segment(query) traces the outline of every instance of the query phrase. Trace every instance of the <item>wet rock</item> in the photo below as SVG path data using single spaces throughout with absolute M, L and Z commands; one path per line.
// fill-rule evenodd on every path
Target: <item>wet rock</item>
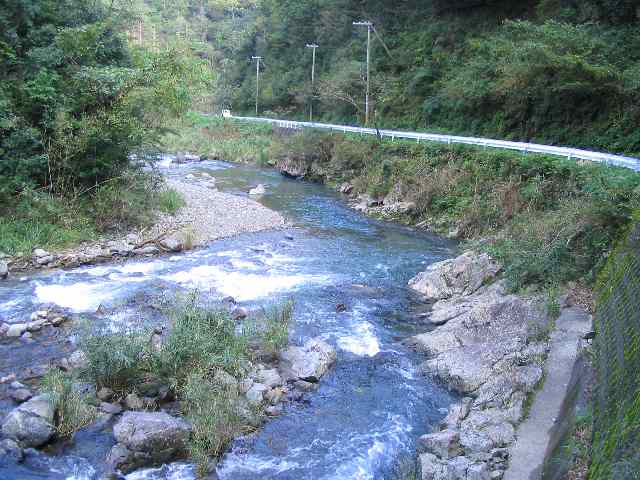
M 55 428 L 53 424 L 54 418 L 54 410 L 52 404 L 48 395 L 39 395 L 22 404 L 10 412 L 2 425 L 2 432 L 4 436 L 17 442 L 24 447 L 38 447 L 43 445 L 49 441 L 53 436 L 55 432 Z
M 442 424 L 446 429 L 458 429 L 461 423 L 467 416 L 471 408 L 473 402 L 473 398 L 465 397 L 461 402 L 453 404 L 449 408 L 448 414 L 443 421 Z
M 0 379 L 0 384 L 4 384 L 8 383 L 13 382 L 16 380 L 17 376 L 13 373 L 11 374 L 10 374 L 1 378 Z
M 9 394 L 12 399 L 18 403 L 22 403 L 28 400 L 33 397 L 32 393 L 29 389 L 23 388 L 18 388 L 20 389 L 11 390 Z
M 476 463 L 469 466 L 467 470 L 467 480 L 490 480 L 490 476 L 489 469 L 486 463 Z
M 126 409 L 131 410 L 142 410 L 145 406 L 144 402 L 139 396 L 134 393 L 126 395 L 124 402 Z
M 0 260 L 0 280 L 8 278 L 9 274 L 9 269 L 8 265 L 4 260 Z
M 411 288 L 421 293 L 429 300 L 437 300 L 449 298 L 455 295 L 468 295 L 473 293 L 485 284 L 493 280 L 502 268 L 486 254 L 480 254 L 470 251 L 454 259 L 447 260 L 430 265 L 425 272 L 420 273 L 408 282 Z
M 326 373 L 336 360 L 337 357 L 335 349 L 321 339 L 311 339 L 305 343 L 302 347 L 293 346 L 281 353 L 281 359 L 286 369 L 290 372 L 292 378 L 316 383 Z
M 0 337 L 3 336 L 5 336 L 8 331 L 10 327 L 10 325 L 6 323 L 2 323 L 1 325 L 0 323 Z
M 294 386 L 298 389 L 304 392 L 309 392 L 314 391 L 318 389 L 318 384 L 301 380 L 298 380 L 294 382 Z
M 116 403 L 101 402 L 99 407 L 101 411 L 108 414 L 115 415 L 120 414 L 123 410 L 122 406 L 120 404 Z
M 353 191 L 353 185 L 347 182 L 346 182 L 341 185 L 339 190 L 340 192 L 341 193 L 347 195 L 351 194 Z
M 262 369 L 257 372 L 256 379 L 258 382 L 268 386 L 270 388 L 277 387 L 283 385 L 283 381 L 281 377 L 276 369 Z
M 265 410 L 266 415 L 273 417 L 279 416 L 283 413 L 283 409 L 281 405 L 269 405 Z
M 27 331 L 28 332 L 23 333 L 21 337 L 21 339 L 27 342 L 27 343 L 31 343 L 33 341 L 32 338 L 32 333 Z
M 125 412 L 113 428 L 114 436 L 118 443 L 112 449 L 108 458 L 109 465 L 114 468 L 126 473 L 141 467 L 161 464 L 169 461 L 184 453 L 191 429 L 190 425 L 183 420 L 169 415 L 163 412 Z
M 309 167 L 303 159 L 287 156 L 282 158 L 277 161 L 276 167 L 280 172 L 284 176 L 291 178 L 299 179 L 303 178 L 307 175 L 309 171 Z
M 249 195 L 257 196 L 259 195 L 263 195 L 266 193 L 266 189 L 264 185 L 263 184 L 259 184 L 254 188 L 249 191 Z
M 29 324 L 23 323 L 19 323 L 15 324 L 10 324 L 8 329 L 5 335 L 8 337 L 19 337 L 27 331 L 28 325 Z
M 347 309 L 346 305 L 342 303 L 340 303 L 336 305 L 336 312 L 339 313 L 345 312 Z
M 6 456 L 15 462 L 18 463 L 22 461 L 24 457 L 24 453 L 20 446 L 13 440 L 9 439 L 5 439 L 0 442 L 0 457 Z
M 248 401 L 254 404 L 259 404 L 263 402 L 265 393 L 269 391 L 269 387 L 263 384 L 259 383 L 254 383 L 251 387 L 246 394 Z
M 49 322 L 45 319 L 38 319 L 27 324 L 27 331 L 30 332 L 36 332 L 42 330 L 42 328 Z
M 85 353 L 81 350 L 77 350 L 71 354 L 68 358 L 68 364 L 71 369 L 83 369 L 87 367 L 88 363 L 88 359 Z
M 460 443 L 459 445 L 460 436 L 458 432 L 450 430 L 443 430 L 443 431 L 421 436 L 418 441 L 419 448 L 426 453 L 430 453 L 435 455 L 442 459 L 454 458 L 460 454 Z
M 285 394 L 285 392 L 282 388 L 278 387 L 279 388 L 274 388 L 268 391 L 264 395 L 264 399 L 272 405 L 276 405 L 281 402 Z
M 37 265 L 43 266 L 47 265 L 53 261 L 54 257 L 48 252 L 42 249 L 37 248 L 33 252 L 33 257 L 32 255 L 33 262 Z

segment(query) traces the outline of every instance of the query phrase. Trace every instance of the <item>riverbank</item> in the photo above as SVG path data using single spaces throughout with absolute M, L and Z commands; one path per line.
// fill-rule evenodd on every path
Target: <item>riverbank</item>
M 285 219 L 279 214 L 248 198 L 221 192 L 215 188 L 215 178 L 207 174 L 187 174 L 184 179 L 166 178 L 158 188 L 165 191 L 172 191 L 181 200 L 173 213 L 156 212 L 153 225 L 105 236 L 95 241 L 86 242 L 76 247 L 55 251 L 47 251 L 38 247 L 28 256 L 0 258 L 0 263 L 6 264 L 7 272 L 5 278 L 12 273 L 22 273 L 37 269 L 61 268 L 117 261 L 136 256 L 147 257 L 200 247 L 210 241 L 242 234 L 280 228 L 286 225 Z

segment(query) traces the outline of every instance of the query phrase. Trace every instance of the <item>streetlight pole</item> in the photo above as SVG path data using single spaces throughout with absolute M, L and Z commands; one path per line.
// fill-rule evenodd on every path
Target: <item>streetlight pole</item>
M 366 85 L 365 108 L 365 126 L 367 126 L 369 122 L 369 107 L 370 85 L 370 52 L 371 34 L 373 23 L 369 21 L 362 21 L 358 22 L 353 22 L 354 26 L 367 26 L 367 57 L 366 55 L 367 63 Z
M 310 122 L 313 123 L 313 104 L 314 96 L 315 88 L 314 90 L 315 76 L 316 50 L 319 46 L 316 44 L 306 44 L 306 48 L 312 48 L 312 62 L 311 83 L 312 87 L 311 91 L 310 108 Z
M 258 109 L 259 87 L 259 78 L 260 66 L 260 62 L 262 58 L 261 56 L 252 56 L 252 60 L 257 60 L 256 67 L 256 85 L 255 106 L 255 113 L 257 117 L 258 115 Z

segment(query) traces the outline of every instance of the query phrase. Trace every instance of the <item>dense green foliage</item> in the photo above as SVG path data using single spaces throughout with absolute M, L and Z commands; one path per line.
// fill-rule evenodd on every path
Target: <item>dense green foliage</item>
M 640 311 L 637 300 L 640 290 L 640 224 L 636 223 L 627 238 L 623 239 L 613 253 L 599 279 L 597 287 L 596 337 L 594 342 L 596 354 L 595 359 L 598 383 L 594 390 L 595 416 L 592 459 L 589 478 L 594 480 L 627 479 L 637 478 L 640 466 L 640 378 L 638 374 L 640 367 Z
M 185 32 L 206 58 L 221 72 L 213 100 L 214 107 L 230 106 L 238 113 L 254 112 L 255 68 L 251 55 L 263 55 L 260 99 L 261 113 L 292 118 L 306 118 L 312 92 L 310 84 L 311 53 L 304 45 L 314 41 L 320 45 L 317 59 L 316 112 L 328 121 L 359 122 L 363 120 L 366 29 L 352 26 L 354 20 L 371 19 L 384 45 L 374 34 L 372 44 L 372 122 L 379 126 L 435 130 L 582 146 L 629 153 L 640 153 L 640 6 L 636 0 L 520 0 L 398 1 L 314 0 L 185 0 L 176 7 L 164 8 L 159 0 L 141 1 L 147 10 L 147 24 L 159 23 L 164 34 Z

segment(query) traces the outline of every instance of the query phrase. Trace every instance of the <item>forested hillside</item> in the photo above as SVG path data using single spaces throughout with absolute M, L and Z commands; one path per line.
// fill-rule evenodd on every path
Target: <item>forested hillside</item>
M 352 0 L 194 0 L 162 5 L 162 0 L 149 0 L 144 5 L 155 12 L 146 18 L 163 20 L 163 30 L 186 36 L 200 47 L 201 54 L 209 59 L 219 75 L 212 106 L 230 105 L 237 113 L 250 113 L 254 110 L 255 66 L 250 57 L 262 55 L 261 112 L 292 118 L 305 118 L 309 108 L 311 52 L 304 44 L 314 42 L 319 45 L 317 63 L 316 110 L 324 119 L 352 123 L 363 122 L 366 28 L 352 26 L 354 20 L 372 20 L 380 37 L 372 36 L 372 97 L 375 122 L 378 126 L 423 129 L 582 146 L 627 153 L 640 153 L 640 3 L 636 0 L 545 0 L 531 1 L 491 0 L 426 1 Z

